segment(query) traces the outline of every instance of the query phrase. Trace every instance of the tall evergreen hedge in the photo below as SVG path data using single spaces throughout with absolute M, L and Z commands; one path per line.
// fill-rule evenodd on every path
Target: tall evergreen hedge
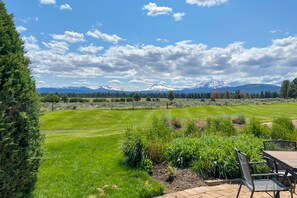
M 43 138 L 39 129 L 39 108 L 38 95 L 35 87 L 35 83 L 31 75 L 28 66 L 30 62 L 24 55 L 24 49 L 23 44 L 13 22 L 13 16 L 8 13 L 2 0 L 0 0 L 0 197 L 6 198 L 30 197 L 36 181 L 37 172 L 39 167 L 42 154 L 42 148 Z

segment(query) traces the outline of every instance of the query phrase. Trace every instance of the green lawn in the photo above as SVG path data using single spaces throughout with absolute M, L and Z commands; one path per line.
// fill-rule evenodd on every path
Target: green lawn
M 258 118 L 262 121 L 269 121 L 276 117 L 285 116 L 295 119 L 297 118 L 297 103 L 278 103 L 280 104 L 266 105 L 224 106 L 201 106 L 178 109 L 134 110 L 76 110 L 47 112 L 41 118 L 41 129 L 46 134 L 45 149 L 45 160 L 40 169 L 37 186 L 34 195 L 39 198 L 54 197 L 73 198 L 87 197 L 91 195 L 100 195 L 97 189 L 107 185 L 105 192 L 105 197 L 142 197 L 150 193 L 160 191 L 161 185 L 154 181 L 144 172 L 126 167 L 123 163 L 123 157 L 120 150 L 120 146 L 125 128 L 130 125 L 144 125 L 154 116 L 162 116 L 175 117 L 183 119 L 204 119 L 208 116 L 231 115 L 235 115 L 240 114 L 245 115 L 247 119 L 254 117 Z

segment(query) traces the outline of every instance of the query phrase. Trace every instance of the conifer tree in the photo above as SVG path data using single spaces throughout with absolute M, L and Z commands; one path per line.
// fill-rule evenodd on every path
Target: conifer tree
M 284 80 L 281 86 L 280 91 L 280 97 L 281 97 L 285 99 L 289 98 L 288 97 L 289 91 L 290 81 L 288 80 Z
M 24 55 L 24 49 L 23 44 L 13 22 L 13 16 L 7 13 L 4 3 L 0 0 L 0 197 L 11 197 L 15 198 L 20 197 L 30 197 L 32 191 L 34 187 L 42 153 L 41 147 L 43 142 L 43 138 L 39 129 L 39 108 L 38 95 L 36 91 L 35 84 L 28 67 L 30 62 Z
M 297 78 L 296 78 L 290 83 L 289 88 L 288 94 L 290 98 L 297 98 Z

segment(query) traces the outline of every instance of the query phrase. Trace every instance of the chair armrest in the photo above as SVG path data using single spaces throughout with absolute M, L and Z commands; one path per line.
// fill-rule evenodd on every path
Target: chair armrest
M 277 173 L 265 173 L 261 174 L 251 174 L 252 177 L 257 177 L 270 176 L 285 176 L 283 174 Z

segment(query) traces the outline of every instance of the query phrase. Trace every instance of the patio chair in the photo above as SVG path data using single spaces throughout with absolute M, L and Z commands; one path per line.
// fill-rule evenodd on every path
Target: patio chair
M 277 151 L 295 151 L 297 150 L 297 146 L 295 141 L 283 140 L 268 140 L 263 142 L 264 146 L 264 150 Z M 285 174 L 286 170 L 285 171 L 285 167 L 280 164 L 277 163 L 273 160 L 268 157 L 264 156 L 265 160 L 266 159 L 268 167 L 271 173 L 278 173 Z M 293 182 L 293 191 L 295 194 L 296 182 L 297 184 L 297 179 L 291 176 L 293 175 L 289 174 L 288 173 L 288 177 L 292 178 Z
M 293 194 L 292 190 L 291 181 L 288 179 L 290 186 L 286 186 L 279 181 L 277 180 L 276 176 L 282 176 L 278 173 L 274 173 L 256 174 L 251 174 L 250 163 L 246 155 L 235 148 L 239 164 L 239 167 L 241 171 L 242 177 L 242 178 L 236 198 L 238 198 L 241 190 L 242 185 L 245 185 L 251 192 L 250 198 L 251 197 L 252 198 L 255 191 L 256 192 L 272 192 L 274 193 L 274 197 L 279 197 L 279 193 L 282 191 L 289 191 L 291 194 L 291 198 L 293 198 Z M 260 177 L 264 178 L 266 179 L 254 179 Z M 285 174 L 284 176 L 286 178 L 287 178 Z
M 281 151 L 295 151 L 297 150 L 297 146 L 295 141 L 283 140 L 268 140 L 263 142 L 264 146 L 264 150 L 268 150 Z

